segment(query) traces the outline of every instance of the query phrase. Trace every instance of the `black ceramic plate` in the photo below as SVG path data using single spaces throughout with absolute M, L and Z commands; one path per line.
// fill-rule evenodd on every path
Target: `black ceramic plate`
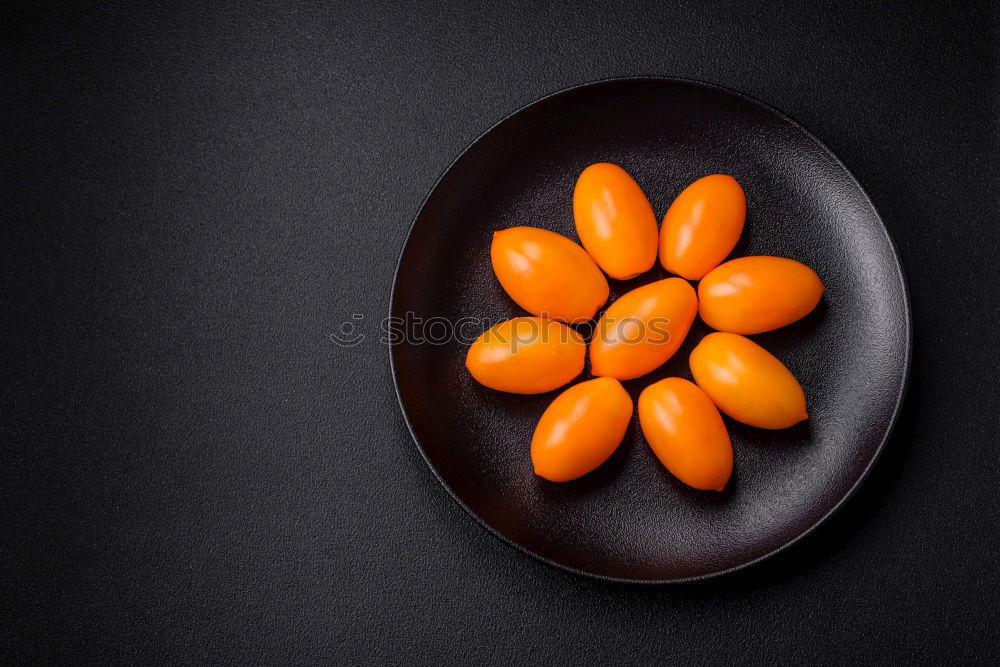
M 671 582 L 715 575 L 754 563 L 793 543 L 828 517 L 856 488 L 877 457 L 893 424 L 909 371 L 910 317 L 906 290 L 894 247 L 871 201 L 843 164 L 808 131 L 764 104 L 723 88 L 685 80 L 642 78 L 598 82 L 557 93 L 521 109 L 482 135 L 453 163 L 429 194 L 410 232 L 395 277 L 391 314 L 415 323 L 425 339 L 394 344 L 391 355 L 399 399 L 413 435 L 432 470 L 462 507 L 500 538 L 549 563 L 586 575 L 639 582 Z M 821 305 L 805 319 L 780 331 L 752 337 L 786 363 L 806 390 L 810 420 L 783 432 L 758 430 L 728 420 L 735 456 L 734 476 L 723 493 L 696 492 L 679 483 L 660 465 L 642 437 L 636 416 L 617 452 L 598 470 L 572 483 L 552 484 L 533 475 L 528 446 L 536 421 L 558 392 L 533 396 L 508 395 L 477 385 L 463 367 L 467 345 L 486 325 L 524 314 L 501 289 L 490 268 L 489 251 L 492 232 L 517 225 L 540 226 L 576 239 L 570 203 L 575 179 L 588 164 L 613 161 L 631 173 L 651 200 L 659 220 L 679 190 L 701 176 L 719 172 L 733 175 L 745 188 L 749 208 L 744 234 L 732 256 L 767 254 L 794 258 L 816 269 L 828 288 Z M 657 372 L 624 384 L 635 399 L 646 385 L 668 376 L 690 377 L 687 354 L 708 329 L 698 320 L 680 351 Z M 612 297 L 666 275 L 660 267 L 629 282 L 612 281 Z M 466 317 L 460 340 L 439 341 Z

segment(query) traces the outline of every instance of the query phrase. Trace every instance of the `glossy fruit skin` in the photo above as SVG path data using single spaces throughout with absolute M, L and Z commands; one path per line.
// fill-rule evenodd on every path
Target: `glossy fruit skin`
M 639 420 L 644 435 L 660 462 L 682 482 L 696 489 L 722 491 L 731 476 L 733 465 L 733 450 L 727 430 L 718 409 L 705 392 L 694 384 L 684 379 L 672 377 L 650 385 L 641 394 L 638 401 Z
M 625 294 L 608 307 L 598 322 L 590 346 L 591 371 L 596 376 L 612 377 L 621 380 L 636 378 L 651 372 L 668 360 L 680 347 L 690 328 L 698 309 L 696 293 L 689 283 L 679 278 L 668 278 L 640 287 Z
M 505 291 L 518 305 L 532 314 L 571 323 L 591 321 L 597 311 L 609 298 L 609 285 L 604 275 L 584 249 L 566 237 L 551 231 L 529 227 L 515 227 L 494 233 L 491 248 L 491 260 L 494 271 Z
M 579 375 L 583 370 L 586 347 L 582 337 L 570 327 L 555 321 L 537 317 L 519 317 L 501 323 L 484 332 L 469 348 L 466 358 L 466 367 L 477 381 L 487 387 L 501 391 L 520 394 L 535 394 L 550 391 L 566 384 Z
M 615 279 L 627 280 L 647 271 L 655 264 L 658 244 L 657 221 L 650 202 L 634 179 L 622 168 L 610 163 L 598 163 L 588 166 L 579 176 L 573 192 L 573 209 L 577 233 L 583 246 L 604 272 Z
M 622 440 L 631 420 L 633 405 L 631 398 L 618 381 L 611 378 L 598 378 L 572 386 L 559 395 L 546 409 L 536 427 L 531 444 L 531 457 L 536 474 L 552 482 L 564 482 L 579 478 L 597 468 L 613 454 Z
M 746 213 L 746 199 L 742 188 L 732 176 L 715 174 L 698 179 L 679 194 L 666 213 L 660 230 L 659 256 L 662 266 L 668 271 L 692 281 L 699 280 L 724 260 L 732 251 L 743 229 Z
M 802 263 L 786 258 L 763 256 L 749 256 L 728 261 L 709 272 L 701 281 L 698 288 L 700 316 L 707 324 L 716 330 L 742 334 L 754 334 L 775 330 L 799 320 L 813 310 L 819 302 L 825 290 L 823 283 L 814 271 Z
M 695 381 L 724 413 L 736 420 L 755 427 L 774 430 L 786 428 L 808 418 L 804 392 L 795 377 L 780 361 L 760 346 L 741 335 L 724 332 L 716 332 L 705 336 L 690 354 L 690 365 Z

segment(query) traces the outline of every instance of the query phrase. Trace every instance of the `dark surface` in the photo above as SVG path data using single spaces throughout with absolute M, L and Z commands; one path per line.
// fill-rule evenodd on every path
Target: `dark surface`
M 576 3 L 571 10 L 415 3 L 396 9 L 320 4 L 240 11 L 171 4 L 147 14 L 124 6 L 3 15 L 0 173 L 4 318 L 0 412 L 0 654 L 20 659 L 289 662 L 591 661 L 997 661 L 998 466 L 997 239 L 997 88 L 993 18 L 986 4 L 856 3 L 746 4 L 681 2 L 646 11 Z M 571 84 L 628 73 L 677 75 L 720 83 L 765 100 L 805 125 L 843 159 L 872 197 L 898 246 L 912 295 L 915 346 L 912 382 L 901 420 L 873 474 L 843 511 L 799 545 L 759 567 L 706 583 L 654 589 L 604 583 L 562 572 L 519 554 L 470 521 L 435 480 L 410 439 L 393 392 L 386 348 L 375 341 L 405 231 L 437 175 L 482 130 L 525 103 Z M 348 350 L 328 338 L 354 312 L 366 313 L 367 340 Z
M 400 260 L 391 309 L 398 322 L 413 321 L 413 331 L 392 348 L 394 374 L 408 422 L 430 465 L 464 507 L 492 530 L 528 552 L 572 570 L 620 580 L 661 583 L 709 576 L 753 563 L 796 540 L 827 516 L 855 487 L 881 449 L 903 394 L 909 362 L 910 316 L 897 257 L 871 202 L 842 164 L 805 131 L 765 106 L 721 88 L 681 80 L 621 79 L 579 87 L 542 99 L 501 122 L 461 155 L 436 186 L 418 216 Z M 722 494 L 694 492 L 667 474 L 642 437 L 637 415 L 613 457 L 592 474 L 568 484 L 551 484 L 533 474 L 528 445 L 539 417 L 560 390 L 536 396 L 509 395 L 479 386 L 463 367 L 470 340 L 487 326 L 525 314 L 499 287 L 488 257 L 493 232 L 521 225 L 542 227 L 576 240 L 571 204 L 574 180 L 588 164 L 605 161 L 620 165 L 634 177 L 653 204 L 658 220 L 681 190 L 702 176 L 719 172 L 734 175 L 746 192 L 748 207 L 745 230 L 734 256 L 773 255 L 796 258 L 814 269 L 826 284 L 823 306 L 793 325 L 753 338 L 790 367 L 808 395 L 809 421 L 777 433 L 729 423 L 735 458 L 733 476 Z M 691 379 L 687 357 L 708 329 L 699 321 L 673 358 L 649 375 L 624 383 L 634 400 L 652 382 L 675 375 Z M 611 281 L 611 299 L 668 275 L 660 267 L 628 282 Z M 452 323 L 470 321 L 445 343 L 432 324 L 436 317 Z

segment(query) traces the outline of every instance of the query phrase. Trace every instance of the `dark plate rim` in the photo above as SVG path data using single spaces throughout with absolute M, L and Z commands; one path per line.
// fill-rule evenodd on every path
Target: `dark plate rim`
M 867 192 L 855 175 L 836 154 L 803 125 L 761 100 L 721 85 L 683 77 L 644 75 L 605 78 L 571 86 L 545 95 L 522 106 L 505 116 L 479 135 L 455 157 L 438 176 L 424 198 L 406 233 L 394 270 L 389 307 L 389 317 L 394 316 L 400 267 L 411 237 L 431 197 L 447 174 L 482 140 L 501 125 L 530 108 L 562 94 L 612 83 L 645 81 L 694 85 L 726 93 L 763 108 L 803 132 L 845 172 L 855 184 L 872 210 L 889 245 L 902 292 L 905 315 L 905 361 L 902 370 L 902 379 L 891 418 L 882 439 L 865 468 L 844 495 L 822 516 L 795 537 L 757 558 L 728 568 L 693 576 L 664 579 L 634 579 L 610 576 L 575 568 L 547 558 L 515 542 L 490 525 L 468 506 L 443 479 L 432 462 L 416 434 L 402 397 L 397 376 L 394 345 L 390 345 L 389 358 L 394 389 L 407 428 L 422 457 L 435 477 L 452 499 L 482 527 L 506 544 L 520 552 L 557 569 L 578 575 L 608 582 L 651 586 L 702 581 L 734 573 L 751 567 L 788 549 L 810 535 L 846 504 L 867 478 L 880 457 L 896 425 L 909 384 L 912 361 L 912 314 L 909 291 L 896 246 L 881 216 Z

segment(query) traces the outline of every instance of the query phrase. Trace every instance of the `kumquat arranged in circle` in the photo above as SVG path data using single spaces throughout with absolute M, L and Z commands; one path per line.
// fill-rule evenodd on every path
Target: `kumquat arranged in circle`
M 544 394 L 569 384 L 583 373 L 588 356 L 592 378 L 562 389 L 538 420 L 531 443 L 523 443 L 537 475 L 548 482 L 570 482 L 595 470 L 614 454 L 629 428 L 636 405 L 621 383 L 648 375 L 672 358 L 684 342 L 697 316 L 714 331 L 695 344 L 688 360 L 693 381 L 673 376 L 647 385 L 636 400 L 641 431 L 656 459 L 685 486 L 702 491 L 722 492 L 730 481 L 734 466 L 734 448 L 723 416 L 759 429 L 786 429 L 808 418 L 806 392 L 783 362 L 747 336 L 773 331 L 802 319 L 819 305 L 826 288 L 812 268 L 790 257 L 754 256 L 728 259 L 743 232 L 748 204 L 742 187 L 733 176 L 711 173 L 688 184 L 668 207 L 659 230 L 649 199 L 627 170 L 603 161 L 581 171 L 572 194 L 572 211 L 579 243 L 549 230 L 522 226 L 496 231 L 488 254 L 495 276 L 510 299 L 529 314 L 502 322 L 484 332 L 468 349 L 465 366 L 476 381 L 493 390 L 518 394 Z M 609 280 L 631 280 L 651 270 L 657 260 L 673 276 L 636 287 L 605 306 L 610 294 Z M 576 328 L 593 323 L 589 342 Z

